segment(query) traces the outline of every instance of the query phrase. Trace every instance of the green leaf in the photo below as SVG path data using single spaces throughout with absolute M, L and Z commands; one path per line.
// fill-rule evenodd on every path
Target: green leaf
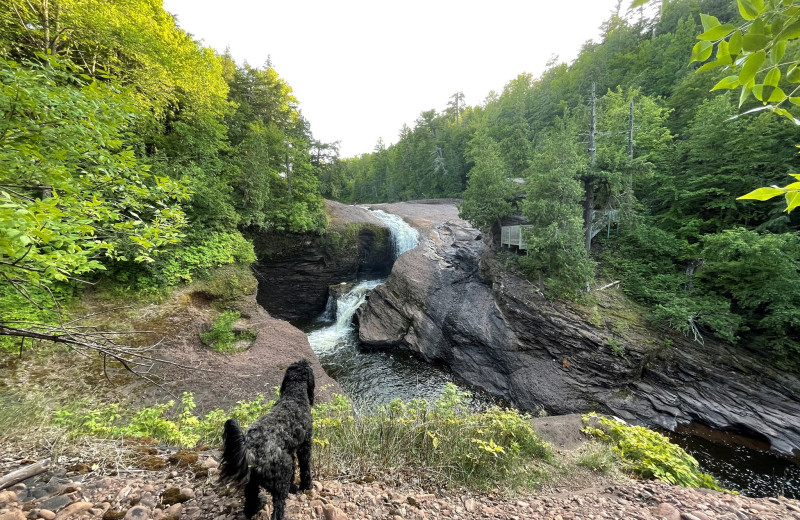
M 790 67 L 785 78 L 789 81 L 793 83 L 800 83 L 800 70 L 796 64 Z
M 782 89 L 778 87 L 774 87 L 770 93 L 768 97 L 767 102 L 776 103 L 781 103 L 788 97 Z
M 752 90 L 753 95 L 760 101 L 764 102 L 766 104 L 771 99 L 774 89 L 774 87 L 762 84 L 755 84 Z
M 740 85 L 738 76 L 733 75 L 722 79 L 711 89 L 711 91 L 725 89 L 734 89 Z
M 701 22 L 705 32 L 715 27 L 720 26 L 719 20 L 714 16 L 700 13 Z
M 729 45 L 729 51 L 730 55 L 735 56 L 739 54 L 742 50 L 743 38 L 741 31 L 737 30 L 731 35 L 728 41 Z
M 735 30 L 735 26 L 731 24 L 724 24 L 715 26 L 707 30 L 698 36 L 697 35 L 697 39 L 707 41 L 715 41 L 720 39 L 726 36 L 734 30 Z
M 765 34 L 754 34 L 748 33 L 743 36 L 742 48 L 746 51 L 751 52 L 755 52 L 760 50 L 764 48 L 767 44 L 768 40 Z
M 745 20 L 753 20 L 760 14 L 756 8 L 750 1 L 746 0 L 739 0 L 737 1 L 740 14 Z
M 697 71 L 711 70 L 712 69 L 726 66 L 730 65 L 731 61 L 729 55 L 726 60 L 725 58 L 722 59 L 717 59 L 704 64 L 697 69 Z
M 800 205 L 800 192 L 796 191 L 792 192 L 787 192 L 785 195 L 787 205 L 786 212 L 789 213 Z
M 770 52 L 770 61 L 775 65 L 779 64 L 785 53 L 786 47 L 786 41 L 780 41 L 775 44 Z
M 739 75 L 739 80 L 741 84 L 747 84 L 754 80 L 756 75 L 766 58 L 766 52 L 762 50 L 752 54 L 747 57 Z M 702 44 L 707 42 L 698 42 Z
M 773 110 L 775 113 L 788 119 L 793 122 L 795 122 L 795 117 L 787 110 L 783 108 L 778 107 Z
M 633 0 L 633 1 L 630 7 L 631 9 L 634 8 L 641 6 L 649 2 L 651 0 Z
M 797 20 L 787 26 L 776 36 L 776 40 L 780 41 L 791 40 L 800 37 L 800 20 Z
M 792 104 L 800 106 L 800 97 L 789 97 L 789 100 Z
M 764 80 L 764 86 L 770 86 L 777 87 L 780 80 L 781 75 L 780 70 L 776 67 L 772 67 L 767 74 Z
M 783 195 L 785 193 L 783 189 L 777 188 L 767 187 L 763 187 L 755 190 L 745 195 L 738 197 L 737 200 L 749 199 L 763 201 L 767 200 L 779 195 Z
M 702 62 L 707 60 L 711 56 L 713 49 L 713 43 L 706 41 L 700 41 L 693 47 L 692 54 L 690 62 L 698 61 Z

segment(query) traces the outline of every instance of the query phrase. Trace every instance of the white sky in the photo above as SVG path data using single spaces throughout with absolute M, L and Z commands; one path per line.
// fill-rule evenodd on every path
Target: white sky
M 423 110 L 444 110 L 451 94 L 462 90 L 468 105 L 481 104 L 491 90 L 501 92 L 505 84 L 524 71 L 539 77 L 549 59 L 557 54 L 560 61 L 573 62 L 585 40 L 599 40 L 599 27 L 616 7 L 617 0 L 405 0 L 399 3 L 377 0 L 164 0 L 164 8 L 177 16 L 180 27 L 222 53 L 227 46 L 236 60 L 261 67 L 269 55 L 278 74 L 291 85 L 315 138 L 325 142 L 340 141 L 342 158 L 372 151 L 379 137 L 387 144 L 394 143 L 404 122 L 410 127 Z M 624 0 L 623 12 L 631 1 Z

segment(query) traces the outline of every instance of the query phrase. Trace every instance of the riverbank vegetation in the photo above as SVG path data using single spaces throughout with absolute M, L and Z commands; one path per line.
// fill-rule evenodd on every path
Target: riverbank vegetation
M 313 465 L 315 474 L 330 477 L 346 475 L 360 479 L 394 479 L 422 482 L 453 489 L 464 488 L 482 491 L 521 492 L 534 490 L 577 465 L 602 473 L 634 473 L 646 478 L 657 478 L 674 484 L 718 488 L 712 478 L 699 472 L 696 462 L 682 450 L 654 432 L 642 428 L 636 429 L 601 418 L 603 430 L 592 427 L 592 432 L 617 444 L 617 449 L 591 443 L 573 460 L 560 455 L 536 435 L 527 416 L 516 411 L 494 407 L 481 411 L 470 410 L 466 405 L 469 396 L 449 383 L 441 397 L 434 402 L 418 399 L 406 402 L 397 399 L 388 404 L 368 409 L 357 409 L 345 396 L 337 395 L 330 401 L 313 407 L 314 427 Z M 63 436 L 71 442 L 89 443 L 91 438 L 126 442 L 133 448 L 139 444 L 162 444 L 189 449 L 220 445 L 223 422 L 232 416 L 245 426 L 269 411 L 275 401 L 259 396 L 251 401 L 242 401 L 230 410 L 215 409 L 196 416 L 193 396 L 185 393 L 178 403 L 174 401 L 135 410 L 116 404 L 99 405 L 88 400 L 81 400 L 49 409 L 37 409 L 35 422 L 45 429 L 39 435 Z M 20 426 L 14 414 L 0 413 L 2 431 L 15 432 Z M 632 444 L 625 445 L 632 432 L 637 435 Z
M 785 186 L 800 166 L 796 146 L 800 141 L 800 128 L 784 116 L 797 113 L 787 97 L 777 114 L 764 109 L 764 89 L 793 93 L 800 75 L 758 73 L 759 88 L 744 86 L 742 93 L 719 88 L 719 82 L 733 72 L 729 68 L 704 66 L 705 59 L 715 63 L 708 34 L 719 32 L 713 44 L 723 56 L 732 44 L 722 29 L 754 27 L 741 54 L 746 57 L 770 40 L 755 33 L 780 31 L 780 66 L 768 61 L 765 69 L 789 68 L 800 59 L 800 47 L 795 34 L 754 23 L 752 12 L 743 21 L 738 7 L 749 3 L 712 0 L 669 0 L 650 19 L 623 8 L 603 23 L 601 41 L 589 41 L 570 65 L 554 59 L 539 77 L 524 73 L 508 82 L 505 88 L 470 106 L 456 93 L 444 109 L 423 111 L 413 126 L 401 128 L 395 145 L 378 144 L 372 153 L 340 161 L 322 187 L 324 194 L 346 201 L 382 201 L 463 196 L 462 217 L 487 230 L 511 214 L 523 215 L 532 226 L 524 233 L 528 251 L 517 259 L 520 272 L 551 296 L 577 298 L 596 280 L 621 280 L 621 290 L 649 308 L 652 321 L 678 330 L 699 341 L 712 336 L 760 353 L 779 367 L 797 370 L 800 351 L 800 211 L 787 212 L 788 199 L 780 196 L 766 202 L 736 199 L 761 186 Z M 782 24 L 794 14 L 786 12 L 769 19 Z M 758 3 L 767 15 L 775 2 Z M 698 44 L 709 52 L 692 55 Z

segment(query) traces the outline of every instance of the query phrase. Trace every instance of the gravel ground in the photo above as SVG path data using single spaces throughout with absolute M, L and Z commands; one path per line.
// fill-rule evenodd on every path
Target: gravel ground
M 291 496 L 287 504 L 287 518 L 296 520 L 401 519 L 543 519 L 561 520 L 580 519 L 757 520 L 800 519 L 800 502 L 783 498 L 751 498 L 705 490 L 683 488 L 662 483 L 641 481 L 577 490 L 558 490 L 510 498 L 491 495 L 427 490 L 365 478 L 358 481 L 326 479 L 314 481 L 312 491 Z M 160 460 L 164 467 L 156 472 L 122 467 L 116 474 L 100 475 L 77 459 L 65 459 L 48 471 L 0 492 L 0 520 L 45 519 L 115 519 L 140 520 L 189 519 L 243 520 L 241 493 L 220 487 L 216 478 L 219 455 L 217 451 L 187 452 L 153 450 L 146 461 Z M 0 476 L 33 462 L 7 455 L 0 458 Z M 268 519 L 272 509 L 268 504 L 256 518 Z

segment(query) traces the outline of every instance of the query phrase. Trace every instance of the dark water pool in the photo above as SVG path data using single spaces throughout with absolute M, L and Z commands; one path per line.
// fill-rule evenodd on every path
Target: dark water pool
M 682 428 L 677 432 L 665 432 L 671 441 L 681 446 L 697 460 L 704 471 L 714 476 L 723 487 L 738 491 L 747 496 L 758 497 L 783 496 L 800 500 L 800 469 L 799 462 L 779 457 L 761 449 L 755 449 L 748 440 L 731 433 L 717 431 L 698 425 L 692 427 Z

